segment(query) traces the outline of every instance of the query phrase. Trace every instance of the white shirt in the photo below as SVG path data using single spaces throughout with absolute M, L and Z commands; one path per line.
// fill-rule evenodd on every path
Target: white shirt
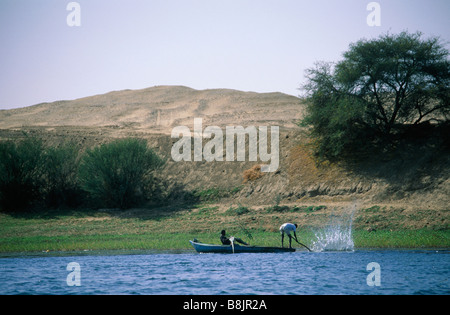
M 286 223 L 282 225 L 281 225 L 280 229 L 280 233 L 284 233 L 288 235 L 290 235 L 290 232 L 296 232 L 296 226 L 294 224 L 290 223 Z

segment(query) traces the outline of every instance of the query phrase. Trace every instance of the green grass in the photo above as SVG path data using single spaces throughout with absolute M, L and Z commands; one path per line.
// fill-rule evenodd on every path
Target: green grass
M 355 246 L 362 248 L 430 248 L 435 247 L 450 248 L 450 231 L 446 230 L 436 231 L 424 229 L 419 230 L 403 230 L 397 231 L 379 230 L 374 232 L 370 232 L 363 230 L 354 231 L 353 236 Z
M 53 237 L 47 236 L 12 237 L 7 239 L 3 239 L 0 243 L 0 252 L 23 252 L 58 251 L 102 250 L 135 249 L 182 249 L 189 248 L 188 240 L 193 238 L 192 235 L 183 233 L 177 234 L 162 234 L 150 234 L 138 235 L 134 234 L 116 235 L 89 235 L 67 236 L 55 236 Z
M 192 249 L 188 241 L 194 238 L 206 243 L 219 243 L 219 233 L 150 233 L 148 234 L 98 235 L 42 236 L 9 237 L 0 239 L 0 252 L 34 252 L 59 251 L 104 250 L 143 250 Z M 386 231 L 368 232 L 360 230 L 354 232 L 353 236 L 356 248 L 428 248 L 439 247 L 446 248 L 450 247 L 450 233 L 446 231 L 429 231 L 425 230 L 411 231 L 398 231 L 394 232 Z M 242 238 L 253 245 L 266 246 L 280 246 L 280 238 L 278 233 L 257 231 L 250 232 L 251 240 L 244 232 L 232 234 Z M 313 232 L 306 231 L 298 233 L 299 240 L 310 245 L 315 238 Z
M 292 213 L 268 213 L 241 206 L 233 207 L 220 211 L 219 207 L 201 203 L 190 208 L 137 209 L 125 211 L 116 210 L 52 211 L 31 214 L 13 215 L 0 213 L 0 253 L 13 252 L 71 251 L 88 250 L 115 250 L 154 249 L 158 250 L 175 249 L 191 249 L 189 240 L 195 238 L 207 243 L 218 243 L 221 229 L 226 228 L 227 234 L 241 238 L 253 245 L 268 246 L 280 246 L 279 224 L 289 216 L 303 215 L 305 219 L 312 215 L 303 211 Z M 450 248 L 450 229 L 420 229 L 414 230 L 400 229 L 396 230 L 380 229 L 369 231 L 365 229 L 353 230 L 353 238 L 356 248 Z M 315 240 L 313 229 L 304 227 L 297 234 L 300 241 L 309 245 Z M 371 213 L 379 209 L 372 209 L 367 212 Z M 262 222 L 269 222 L 268 226 Z
M 193 249 L 188 241 L 196 238 L 205 243 L 218 244 L 220 233 L 182 233 L 172 234 L 159 233 L 139 235 L 132 234 L 120 235 L 94 235 L 72 236 L 57 236 L 53 237 L 45 236 L 15 237 L 0 240 L 0 252 L 35 252 L 58 251 L 106 250 L 146 250 Z M 240 237 L 252 245 L 265 246 L 280 246 L 280 238 L 278 233 L 258 232 L 250 232 L 251 238 L 243 232 L 239 234 L 232 234 Z M 299 239 L 306 239 L 306 235 L 310 238 L 310 233 L 305 232 L 298 235 Z

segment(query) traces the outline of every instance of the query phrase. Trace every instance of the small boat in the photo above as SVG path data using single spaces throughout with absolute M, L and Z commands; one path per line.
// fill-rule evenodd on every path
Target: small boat
M 219 245 L 207 244 L 201 243 L 195 240 L 193 241 L 189 241 L 196 251 L 200 253 L 278 253 L 291 252 L 295 252 L 295 248 L 268 247 L 254 246 L 234 244 L 232 245 Z

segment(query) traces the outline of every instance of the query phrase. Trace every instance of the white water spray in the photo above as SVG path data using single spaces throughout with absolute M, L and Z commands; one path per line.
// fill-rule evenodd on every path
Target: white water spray
M 354 203 L 350 208 L 350 213 L 340 217 L 333 216 L 330 221 L 327 227 L 315 233 L 316 240 L 313 243 L 311 250 L 315 252 L 332 251 L 354 251 L 354 244 L 352 236 L 352 227 L 353 217 L 357 207 Z

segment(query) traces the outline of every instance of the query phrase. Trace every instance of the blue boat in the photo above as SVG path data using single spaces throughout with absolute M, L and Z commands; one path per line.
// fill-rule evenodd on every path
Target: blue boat
M 294 248 L 269 247 L 254 246 L 234 244 L 230 245 L 221 245 L 207 244 L 201 243 L 197 241 L 190 241 L 191 244 L 198 253 L 278 253 L 291 252 L 295 252 Z

